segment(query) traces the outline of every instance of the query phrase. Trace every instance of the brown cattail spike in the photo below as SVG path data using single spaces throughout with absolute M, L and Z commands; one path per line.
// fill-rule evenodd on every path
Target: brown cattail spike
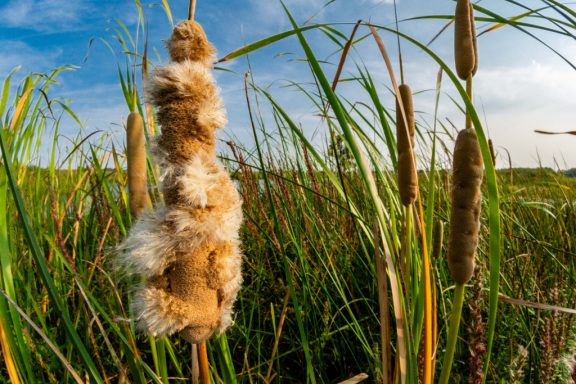
M 474 269 L 474 256 L 478 242 L 478 237 L 480 225 L 481 193 L 480 189 L 483 176 L 483 164 L 482 157 L 475 131 L 471 129 L 465 129 L 459 133 L 456 141 L 453 158 L 452 195 L 452 206 L 448 250 L 447 256 L 449 269 L 452 277 L 457 284 L 465 284 L 472 276 Z
M 411 88 L 405 84 L 401 84 L 398 88 L 402 101 L 404 116 L 397 98 L 396 103 L 397 144 L 398 154 L 398 183 L 401 200 L 403 205 L 407 206 L 414 202 L 416 198 L 418 190 L 418 184 L 414 153 L 414 138 L 415 130 L 414 113 Z
M 147 182 L 146 155 L 143 119 L 138 112 L 131 112 L 128 117 L 127 124 L 127 142 L 128 182 L 130 211 L 133 217 L 138 216 L 144 210 L 148 203 Z
M 475 74 L 478 66 L 478 58 L 476 36 L 473 12 L 473 7 L 470 0 L 457 0 L 455 15 L 455 29 L 454 42 L 456 70 L 457 74 L 462 80 L 466 80 L 470 76 Z

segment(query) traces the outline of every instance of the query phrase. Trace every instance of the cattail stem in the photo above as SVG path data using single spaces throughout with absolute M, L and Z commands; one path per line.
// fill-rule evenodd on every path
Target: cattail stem
M 199 375 L 200 377 L 199 368 L 198 349 L 198 345 L 196 344 L 192 344 L 192 348 L 191 359 L 192 360 L 191 373 L 192 377 L 191 378 L 192 384 L 199 384 Z
M 411 250 L 412 230 L 412 204 L 407 205 L 409 206 L 405 206 L 405 215 L 404 247 L 403 251 L 405 262 L 405 282 L 412 281 L 411 277 L 412 273 L 412 254 Z M 408 289 L 407 292 L 411 292 Z
M 389 335 L 391 334 L 389 314 L 388 291 L 388 283 L 385 262 L 381 254 L 381 244 L 380 231 L 377 220 L 375 220 L 373 228 L 375 258 L 379 308 L 380 322 L 381 352 L 381 367 L 382 369 L 380 378 L 378 382 L 382 384 L 388 384 L 392 382 L 390 378 L 390 359 L 391 355 Z
M 399 59 L 400 79 L 400 80 L 402 84 L 404 83 L 404 79 L 403 62 L 401 49 L 400 36 L 398 32 L 396 35 L 397 39 L 397 43 Z M 396 0 L 394 0 L 394 11 L 395 21 L 396 31 L 399 32 L 398 22 L 397 9 Z
M 456 346 L 457 342 L 460 322 L 464 299 L 465 288 L 465 284 L 456 284 L 454 294 L 453 305 L 449 328 L 445 354 L 440 377 L 439 384 L 448 384 Z
M 165 338 L 161 338 L 156 341 L 159 371 L 159 375 L 161 379 L 164 384 L 168 384 L 169 381 L 168 374 L 166 355 L 166 350 L 165 346 L 166 340 Z
M 210 384 L 211 382 L 209 371 L 209 367 L 206 343 L 199 343 L 198 346 L 198 355 L 200 375 L 201 381 L 200 379 L 201 384 Z
M 196 0 L 190 0 L 189 5 L 188 20 L 194 20 L 196 4 Z
M 471 102 L 472 100 L 472 82 L 473 74 L 470 74 L 466 80 L 466 92 Z M 470 112 L 471 111 L 467 110 L 465 128 L 467 129 L 472 128 L 472 121 L 471 117 Z

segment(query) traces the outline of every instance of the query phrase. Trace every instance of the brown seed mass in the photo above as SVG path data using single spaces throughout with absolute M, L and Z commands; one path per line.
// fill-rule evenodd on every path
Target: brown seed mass
M 191 20 L 185 20 L 178 24 L 174 29 L 172 36 L 167 42 L 167 47 L 172 61 L 179 62 L 183 61 L 187 59 L 189 60 L 201 62 L 209 67 L 215 59 L 216 51 L 207 39 L 205 32 L 200 24 Z
M 462 80 L 466 80 L 469 76 L 475 74 L 478 66 L 478 57 L 476 35 L 472 3 L 468 0 L 457 0 L 455 15 L 455 20 L 454 49 L 456 69 L 457 74 Z
M 415 201 L 417 195 L 418 189 L 417 171 L 415 166 L 414 147 L 415 122 L 411 88 L 405 84 L 400 84 L 399 90 L 403 105 L 406 120 L 403 118 L 398 100 L 396 100 L 396 112 L 398 163 L 398 185 L 402 204 L 407 206 Z
M 471 278 L 474 268 L 474 257 L 478 242 L 478 236 L 480 227 L 481 189 L 483 174 L 483 161 L 475 131 L 471 128 L 460 131 L 456 141 L 453 157 L 452 190 L 452 206 L 450 222 L 450 228 L 447 257 L 449 269 L 452 277 L 458 284 L 464 284 Z
M 146 159 L 144 130 L 144 126 L 142 118 L 138 112 L 133 112 L 129 114 L 127 122 L 127 154 L 128 164 L 127 168 L 130 210 L 133 217 L 141 213 L 148 203 Z

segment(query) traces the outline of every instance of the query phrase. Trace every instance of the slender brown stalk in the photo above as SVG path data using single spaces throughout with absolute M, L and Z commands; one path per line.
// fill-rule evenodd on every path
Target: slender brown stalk
M 144 105 L 145 111 L 148 136 L 151 137 L 156 134 L 155 129 L 153 110 L 151 105 L 147 98 L 144 98 Z M 146 35 L 144 45 L 144 49 L 142 57 L 142 80 L 145 85 L 148 81 L 149 74 L 148 69 L 148 24 L 146 30 Z
M 189 20 L 193 21 L 194 20 L 196 4 L 196 0 L 190 0 L 189 4 L 188 19 Z
M 359 373 L 361 374 L 355 375 L 355 376 L 343 381 L 342 381 L 337 384 L 353 384 L 360 383 L 367 379 L 368 379 L 369 376 L 368 375 L 364 373 Z
M 191 371 L 192 376 L 191 378 L 192 384 L 198 384 L 200 383 L 199 379 L 200 379 L 199 365 L 198 352 L 198 347 L 196 344 L 192 344 L 192 349 L 191 358 L 192 362 Z
M 274 362 L 278 349 L 279 342 L 283 327 L 284 323 L 288 310 L 288 306 L 290 295 L 290 290 L 288 289 L 286 293 L 283 301 L 283 305 L 279 321 L 278 326 L 275 337 L 275 341 L 273 347 L 270 362 L 265 380 L 265 383 L 270 383 L 272 379 L 272 370 Z
M 488 142 L 491 158 L 494 165 L 497 163 L 495 163 L 496 159 L 496 154 L 494 148 L 494 147 L 492 139 L 489 139 Z
M 331 90 L 335 91 L 339 81 L 346 59 L 348 55 L 349 50 L 352 45 L 355 35 L 360 24 L 363 20 L 358 20 L 355 25 L 348 40 L 343 48 L 342 52 L 336 72 L 331 85 Z M 327 104 L 326 105 L 323 112 L 323 116 L 327 117 L 328 110 L 331 105 Z
M 382 366 L 381 379 L 380 384 L 388 384 L 390 381 L 390 369 L 389 364 L 391 355 L 389 337 L 390 333 L 389 307 L 388 298 L 388 284 L 385 266 L 385 263 L 380 253 L 380 232 L 377 223 L 375 223 L 373 232 L 374 236 L 375 259 L 377 278 L 378 296 L 380 320 L 381 352 L 381 362 Z
M 341 57 L 331 87 L 333 91 L 336 89 L 342 70 L 348 54 L 350 48 L 353 42 L 355 35 L 360 24 L 362 20 L 358 20 L 355 25 L 350 36 L 343 49 Z
M 211 383 L 209 371 L 208 357 L 207 352 L 206 343 L 205 342 L 198 344 L 198 356 L 199 364 L 200 380 L 201 384 L 209 384 Z
M 470 74 L 466 80 L 466 91 L 469 98 L 472 103 L 472 88 L 473 80 L 472 82 L 473 74 Z M 470 111 L 467 109 L 465 124 L 465 128 L 467 129 L 471 129 L 472 127 L 472 123 Z

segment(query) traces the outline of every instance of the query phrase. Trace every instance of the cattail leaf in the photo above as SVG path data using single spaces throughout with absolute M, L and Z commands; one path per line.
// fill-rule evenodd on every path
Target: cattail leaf
M 234 51 L 226 55 L 222 58 L 217 61 L 219 62 L 223 62 L 231 60 L 237 58 L 274 43 L 283 39 L 305 31 L 326 26 L 323 24 L 317 24 L 308 26 L 297 28 L 293 30 L 283 32 L 249 44 Z

